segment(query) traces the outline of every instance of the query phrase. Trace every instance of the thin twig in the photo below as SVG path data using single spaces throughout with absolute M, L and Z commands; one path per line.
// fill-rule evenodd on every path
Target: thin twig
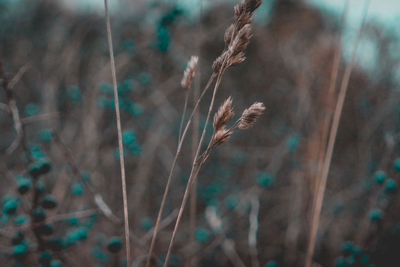
M 114 98 L 116 115 L 118 136 L 118 140 L 120 161 L 121 176 L 122 188 L 123 200 L 124 220 L 125 230 L 126 252 L 126 263 L 129 267 L 130 263 L 130 243 L 129 232 L 130 234 L 129 225 L 128 206 L 127 199 L 125 170 L 124 157 L 124 150 L 123 150 L 121 122 L 119 106 L 119 102 L 117 86 L 116 72 L 115 65 L 113 49 L 111 28 L 110 21 L 109 11 L 108 6 L 108 0 L 104 0 L 105 10 L 106 24 L 108 41 L 110 57 L 111 64 L 112 82 L 113 80 Z
M 329 136 L 327 151 L 324 160 L 323 168 L 318 188 L 316 193 L 315 208 L 313 212 L 309 242 L 306 256 L 305 267 L 311 267 L 314 250 L 316 241 L 316 237 L 319 225 L 320 216 L 322 207 L 325 190 L 334 148 L 337 133 L 338 129 L 349 82 L 353 67 L 356 54 L 361 37 L 362 31 L 363 30 L 370 2 L 368 0 L 365 6 L 362 24 L 361 24 L 356 41 L 349 64 L 347 66 L 344 74 L 339 93 L 337 103 L 333 117 L 333 120 Z

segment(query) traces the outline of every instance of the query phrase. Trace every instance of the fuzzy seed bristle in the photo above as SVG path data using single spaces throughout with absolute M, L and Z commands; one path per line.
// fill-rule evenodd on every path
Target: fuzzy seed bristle
M 256 102 L 247 109 L 244 110 L 240 119 L 237 127 L 242 130 L 244 130 L 250 128 L 256 121 L 258 117 L 262 115 L 265 108 L 264 104 L 260 102 Z
M 215 132 L 212 138 L 213 140 L 213 144 L 214 146 L 218 146 L 222 144 L 228 140 L 232 134 L 233 132 L 232 130 L 228 130 L 224 128 L 220 130 L 216 132 Z
M 191 57 L 184 72 L 183 77 L 181 81 L 181 85 L 183 89 L 188 90 L 190 87 L 193 79 L 195 75 L 196 68 L 198 63 L 198 57 L 196 56 L 191 56 Z
M 215 113 L 213 127 L 214 125 L 214 131 L 217 132 L 225 128 L 225 127 L 229 121 L 231 121 L 234 116 L 234 113 L 232 107 L 232 98 L 228 97 L 225 101 L 220 107 L 218 111 Z

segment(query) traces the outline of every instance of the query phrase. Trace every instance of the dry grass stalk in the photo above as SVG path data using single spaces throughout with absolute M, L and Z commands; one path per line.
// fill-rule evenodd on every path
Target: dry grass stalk
M 362 30 L 363 30 L 370 2 L 368 1 L 365 6 L 362 23 L 356 40 L 350 61 L 346 68 L 342 81 L 334 114 L 332 124 L 330 130 L 328 144 L 324 160 L 320 179 L 317 190 L 314 204 L 315 204 L 313 211 L 311 224 L 311 228 L 305 263 L 306 267 L 312 267 L 312 261 L 316 240 L 324 196 L 328 176 L 337 133 L 338 129 L 349 82 L 353 67 L 356 54 L 361 37 Z
M 212 74 L 210 78 L 202 92 L 197 100 L 192 112 L 187 122 L 180 139 L 178 145 L 169 174 L 166 186 L 163 195 L 156 221 L 154 229 L 154 233 L 152 238 L 146 263 L 146 267 L 150 266 L 151 259 L 158 233 L 164 208 L 166 202 L 166 198 L 168 194 L 172 179 L 173 173 L 175 169 L 178 157 L 180 154 L 183 142 L 185 138 L 190 125 L 195 114 L 203 97 L 210 87 L 216 76 L 216 74 Z
M 108 4 L 108 0 L 104 0 L 105 9 L 106 25 L 108 41 L 110 57 L 112 78 L 113 83 L 114 97 L 116 115 L 118 138 L 119 152 L 120 164 L 121 176 L 122 188 L 123 202 L 124 218 L 125 232 L 126 258 L 126 262 L 129 267 L 130 264 L 130 237 L 128 208 L 127 199 L 126 181 L 125 172 L 124 155 L 123 151 L 122 134 L 121 120 L 120 115 L 118 93 L 117 87 L 116 72 L 115 63 L 113 50 L 112 37 Z
M 265 108 L 263 104 L 258 102 L 254 104 L 249 108 L 244 111 L 242 115 L 233 126 L 226 130 L 227 123 L 233 118 L 232 101 L 230 96 L 221 106 L 214 116 L 214 132 L 207 148 L 199 158 L 194 161 L 191 173 L 189 178 L 176 222 L 170 242 L 165 261 L 164 267 L 168 266 L 168 264 L 174 242 L 180 222 L 182 218 L 183 212 L 188 199 L 191 188 L 197 177 L 199 172 L 213 150 L 213 149 L 227 141 L 234 131 L 236 129 L 241 129 L 238 125 L 248 120 L 250 116 L 252 119 L 252 123 L 248 124 L 248 127 L 243 129 L 247 129 L 251 127 L 259 116 L 260 116 Z M 205 135 L 202 135 L 197 151 L 196 155 L 198 155 L 202 139 Z
M 181 85 L 182 87 L 185 91 L 185 100 L 183 112 L 181 119 L 178 138 L 178 144 L 180 140 L 182 132 L 183 125 L 186 113 L 189 96 L 189 89 L 195 76 L 198 63 L 198 57 L 196 56 L 191 56 L 191 57 L 184 72 L 183 77 L 181 81 Z

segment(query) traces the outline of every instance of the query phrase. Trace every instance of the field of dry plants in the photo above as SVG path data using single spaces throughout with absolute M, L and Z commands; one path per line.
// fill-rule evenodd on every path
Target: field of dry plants
M 80 12 L 69 9 L 52 0 L 21 0 L 14 3 L 0 2 L 0 266 L 192 266 L 276 267 L 291 266 L 317 267 L 322 266 L 400 266 L 400 199 L 397 184 L 400 178 L 400 97 L 399 82 L 400 44 L 398 36 L 375 21 L 368 19 L 368 2 L 359 13 L 364 18 L 348 57 L 344 55 L 344 28 L 349 8 L 346 4 L 339 16 L 318 9 L 305 1 L 267 0 L 271 7 L 268 18 L 254 19 L 265 3 L 260 0 L 226 1 L 204 4 L 204 0 L 193 6 L 196 12 L 189 12 L 173 1 L 125 1 L 126 8 L 109 7 L 111 0 L 101 0 L 101 12 Z M 359 44 L 366 41 L 375 44 L 377 61 L 373 72 L 359 64 Z

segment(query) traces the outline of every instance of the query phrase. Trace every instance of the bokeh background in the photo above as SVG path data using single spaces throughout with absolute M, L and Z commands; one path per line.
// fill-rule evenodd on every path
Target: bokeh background
M 230 95 L 237 114 L 257 100 L 264 103 L 267 110 L 252 129 L 235 133 L 229 141 L 215 151 L 202 169 L 192 198 L 186 210 L 173 251 L 170 266 L 303 266 L 310 233 L 312 205 L 318 182 L 317 170 L 323 146 L 324 122 L 334 109 L 343 73 L 350 62 L 362 20 L 366 16 L 355 58 L 335 145 L 321 216 L 314 257 L 315 266 L 399 266 L 400 224 L 400 201 L 397 190 L 400 171 L 400 41 L 400 3 L 395 0 L 371 0 L 366 14 L 367 1 L 350 0 L 346 10 L 344 0 L 336 1 L 265 0 L 255 16 L 251 42 L 246 52 L 247 60 L 225 73 L 216 101 L 217 107 Z M 1 0 L 0 5 L 0 59 L 3 68 L 2 81 L 7 80 L 14 86 L 9 92 L 0 85 L 0 264 L 4 266 L 124 266 L 123 215 L 118 146 L 103 0 L 39 0 Z M 189 1 L 111 0 L 111 17 L 124 141 L 133 266 L 143 266 L 148 250 L 154 224 L 176 148 L 185 95 L 179 83 L 190 55 L 199 55 L 199 68 L 190 93 L 188 109 L 191 113 L 195 97 L 204 86 L 212 72 L 211 65 L 224 48 L 224 30 L 232 23 L 234 1 L 193 0 Z M 203 126 L 211 95 L 207 94 L 200 107 L 200 112 L 184 144 L 167 201 L 161 230 L 156 245 L 154 267 L 162 264 L 191 167 L 193 147 Z M 341 50 L 336 90 L 332 97 L 328 93 L 335 53 Z M 12 115 L 15 109 L 19 111 L 22 135 Z M 210 138 L 213 129 L 209 127 L 206 138 Z

